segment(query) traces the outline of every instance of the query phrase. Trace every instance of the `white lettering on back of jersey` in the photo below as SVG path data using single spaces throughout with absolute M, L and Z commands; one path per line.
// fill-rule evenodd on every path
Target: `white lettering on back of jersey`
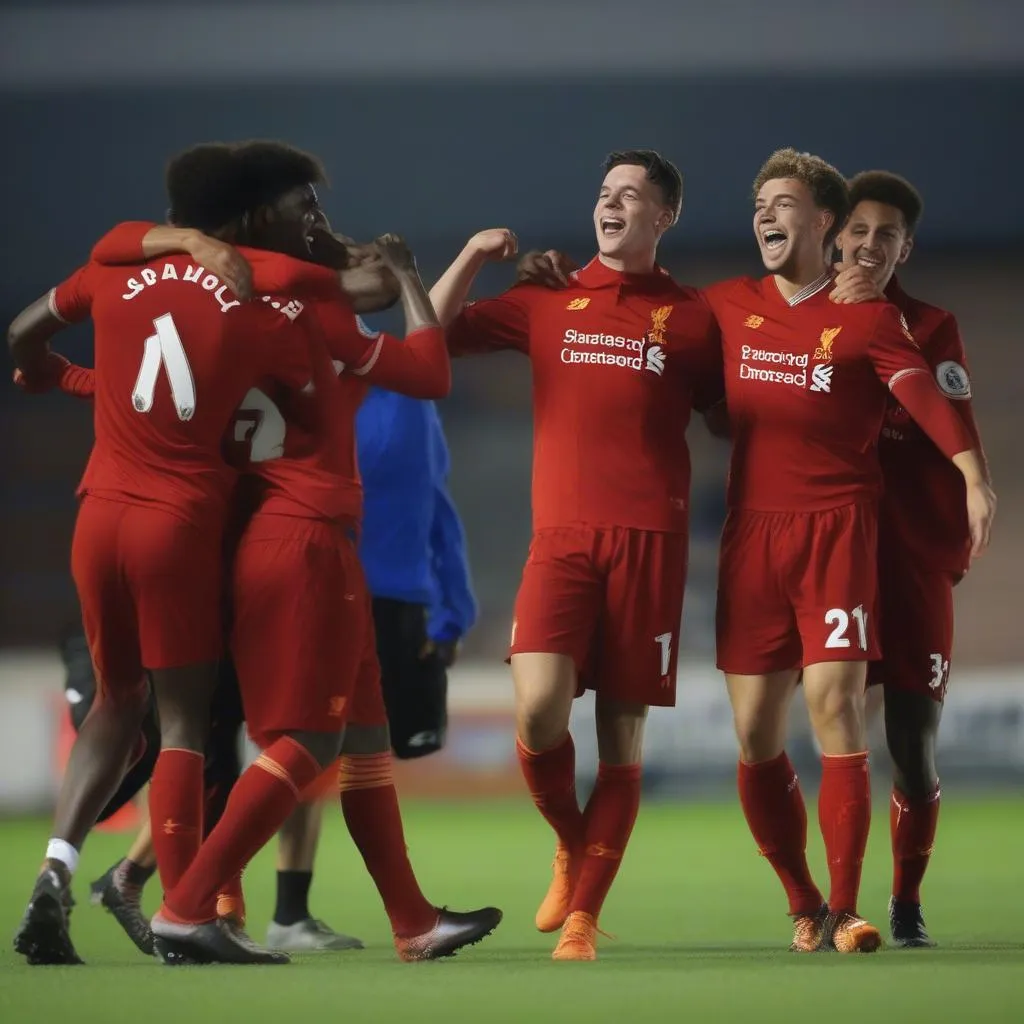
M 193 284 L 197 284 L 205 291 L 213 294 L 223 313 L 241 305 L 239 300 L 231 297 L 228 287 L 219 280 L 214 274 L 206 273 L 204 267 L 189 264 L 179 278 L 177 268 L 171 263 L 166 263 L 158 270 L 147 266 L 126 281 L 126 291 L 121 296 L 124 301 L 132 300 L 148 288 L 168 280 L 183 281 Z

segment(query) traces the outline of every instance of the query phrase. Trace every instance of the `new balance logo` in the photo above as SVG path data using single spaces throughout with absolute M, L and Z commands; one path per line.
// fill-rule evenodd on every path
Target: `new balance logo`
M 572 311 L 577 311 L 585 309 L 589 305 L 590 299 L 589 297 L 579 297 L 571 300 L 566 307 L 567 310 Z
M 665 354 L 663 348 L 659 345 L 651 345 L 647 348 L 646 357 L 645 368 L 660 376 L 663 374 L 665 367 Z
M 830 363 L 823 365 L 817 365 L 813 367 L 811 378 L 812 382 L 810 386 L 811 391 L 830 393 L 833 367 Z

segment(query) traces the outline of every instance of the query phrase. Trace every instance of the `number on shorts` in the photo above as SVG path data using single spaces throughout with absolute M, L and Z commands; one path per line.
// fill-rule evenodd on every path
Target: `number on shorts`
M 949 665 L 949 661 L 943 658 L 941 653 L 930 653 L 932 676 L 929 682 L 929 687 L 934 690 L 938 690 L 943 689 L 948 678 Z
M 672 643 L 673 636 L 671 632 L 667 632 L 656 636 L 654 639 L 660 648 L 660 675 L 663 677 L 668 675 L 670 670 Z
M 133 408 L 140 413 L 149 413 L 153 404 L 157 378 L 162 365 L 166 374 L 177 415 L 180 421 L 188 421 L 194 416 L 196 405 L 196 395 L 194 378 L 182 341 L 171 314 L 167 312 L 153 320 L 155 333 L 145 339 L 143 357 L 132 395 Z
M 866 651 L 868 646 L 867 627 L 867 621 L 868 617 L 862 606 L 858 605 L 849 613 L 841 608 L 832 608 L 826 612 L 824 618 L 825 624 L 834 627 L 825 643 L 827 649 L 847 648 L 851 647 L 851 639 L 847 636 L 851 616 L 857 625 L 857 640 L 859 649 Z
M 234 424 L 234 441 L 239 442 L 248 442 L 250 446 L 250 461 L 255 463 L 271 460 L 282 457 L 286 434 L 286 421 L 275 403 L 261 390 L 253 388 L 247 393 L 239 407 Z

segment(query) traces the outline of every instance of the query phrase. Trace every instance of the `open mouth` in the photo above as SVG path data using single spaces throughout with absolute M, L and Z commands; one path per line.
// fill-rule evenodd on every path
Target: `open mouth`
M 621 233 L 625 230 L 625 222 L 621 219 L 610 217 L 605 217 L 600 220 L 600 225 L 601 233 L 607 237 L 613 237 Z
M 769 251 L 773 251 L 783 246 L 787 240 L 787 236 L 783 232 L 776 229 L 769 229 L 762 234 L 762 242 L 765 249 Z
M 856 259 L 857 265 L 873 270 L 877 269 L 883 265 L 883 260 L 879 258 L 862 253 L 858 253 Z

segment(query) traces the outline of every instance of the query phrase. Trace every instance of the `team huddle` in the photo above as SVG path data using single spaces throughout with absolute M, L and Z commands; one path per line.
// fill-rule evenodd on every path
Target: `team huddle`
M 86 835 L 145 748 L 140 729 L 152 692 L 158 709 L 160 749 L 149 786 L 150 821 L 164 901 L 151 921 L 154 949 L 162 963 L 287 963 L 287 955 L 258 946 L 243 929 L 240 874 L 326 768 L 338 760 L 343 817 L 382 898 L 402 960 L 444 957 L 491 934 L 503 915 L 494 907 L 456 914 L 423 897 L 405 849 L 368 591 L 357 553 L 363 499 L 355 451 L 355 415 L 370 383 L 420 398 L 444 398 L 451 385 L 449 357 L 515 348 L 532 361 L 534 422 L 533 535 L 515 607 L 510 643 L 519 763 L 534 802 L 557 836 L 552 881 L 535 917 L 541 932 L 559 932 L 555 960 L 596 960 L 599 917 L 639 813 L 643 731 L 648 707 L 673 705 L 687 559 L 690 468 L 685 432 L 694 409 L 732 449 L 719 575 L 716 647 L 736 719 L 739 795 L 753 838 L 786 889 L 795 951 L 873 952 L 882 934 L 858 912 L 858 892 L 871 812 L 865 717 L 866 684 L 882 682 L 894 765 L 892 933 L 897 945 L 928 945 L 919 896 L 940 806 L 934 747 L 952 650 L 952 587 L 987 546 L 996 504 L 970 404 L 970 381 L 954 317 L 904 294 L 893 272 L 910 254 L 922 200 L 903 178 L 875 171 L 847 180 L 822 159 L 786 149 L 773 154 L 754 180 L 754 228 L 767 276 L 735 279 L 701 290 L 680 286 L 655 262 L 658 243 L 682 210 L 682 176 L 652 150 L 611 153 L 593 214 L 599 255 L 580 269 L 556 251 L 522 257 L 517 285 L 498 297 L 466 303 L 481 265 L 517 255 L 516 236 L 500 228 L 478 233 L 427 294 L 406 245 L 394 235 L 363 246 L 331 231 L 316 194 L 325 174 L 316 159 L 277 142 L 198 145 L 169 165 L 170 225 L 125 222 L 96 244 L 88 264 L 17 317 L 8 334 L 18 382 L 30 393 L 55 388 L 95 401 L 95 444 L 83 478 L 71 559 L 98 695 L 81 727 L 61 786 L 50 843 L 14 947 L 32 963 L 80 963 L 68 929 L 71 882 Z M 204 809 L 203 758 L 219 665 L 228 654 L 236 667 L 247 729 L 262 752 L 237 781 L 212 829 Z M 827 897 L 812 879 L 806 860 L 807 810 L 785 748 L 789 703 L 801 684 L 823 757 L 819 815 L 830 875 Z M 599 770 L 591 798 L 580 808 L 569 719 L 574 698 L 595 691 Z M 96 368 L 75 367 L 48 347 L 62 327 L 92 317 Z M 406 340 L 367 330 L 357 316 L 402 302 Z

